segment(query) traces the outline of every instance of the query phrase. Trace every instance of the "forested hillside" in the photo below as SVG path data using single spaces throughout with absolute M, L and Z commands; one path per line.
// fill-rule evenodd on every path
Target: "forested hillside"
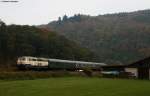
M 49 31 L 45 29 L 41 29 L 31 26 L 10 25 L 5 25 L 5 23 L 1 22 L 0 23 L 0 67 L 9 67 L 15 65 L 17 57 L 22 56 L 27 56 L 46 57 L 51 58 L 68 59 L 72 60 L 95 61 L 96 57 L 92 52 L 85 48 L 83 48 L 77 45 L 76 43 L 66 39 L 64 36 L 59 35 L 58 36 L 56 32 Z
M 117 64 L 115 63 L 122 64 L 127 64 L 145 57 L 150 56 L 150 10 L 142 10 L 144 11 L 139 11 L 127 13 L 106 14 L 105 15 L 93 16 L 89 16 L 77 14 L 72 17 L 67 17 L 66 15 L 62 18 L 60 18 L 60 16 L 58 21 L 50 22 L 49 24 L 40 26 L 49 29 L 53 30 L 63 35 L 68 38 L 68 39 L 73 40 L 82 46 L 90 49 L 100 56 L 99 60 L 103 62 L 108 62 L 111 64 Z

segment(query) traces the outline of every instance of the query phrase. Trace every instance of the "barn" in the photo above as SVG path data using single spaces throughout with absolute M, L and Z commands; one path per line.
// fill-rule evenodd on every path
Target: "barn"
M 150 81 L 150 57 L 146 57 L 148 58 L 145 58 L 141 60 L 139 60 L 130 64 L 126 65 L 109 65 L 101 67 L 103 68 L 103 71 L 115 71 L 119 72 L 132 73 L 129 75 L 133 76 L 138 79 L 149 79 Z
M 125 65 L 125 70 L 126 72 L 130 72 L 134 74 L 138 79 L 150 79 L 150 57 L 147 57 L 147 58 L 140 60 L 126 66 Z

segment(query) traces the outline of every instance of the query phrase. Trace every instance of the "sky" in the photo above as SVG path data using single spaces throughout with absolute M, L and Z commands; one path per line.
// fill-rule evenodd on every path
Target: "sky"
M 72 16 L 79 13 L 82 14 L 95 16 L 97 15 L 111 13 L 126 12 L 130 12 L 139 10 L 150 9 L 150 0 L 17 0 L 20 2 L 16 3 L 4 3 L 0 2 L 0 19 L 6 23 L 7 24 L 16 24 L 27 25 L 25 24 L 31 25 L 35 25 L 46 24 L 54 20 L 56 20 L 59 18 L 57 17 L 62 17 L 63 15 Z

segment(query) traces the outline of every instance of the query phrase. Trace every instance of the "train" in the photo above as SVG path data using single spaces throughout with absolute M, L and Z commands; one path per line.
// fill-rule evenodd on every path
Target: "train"
M 104 63 L 88 62 L 83 61 L 79 61 L 63 60 L 59 59 L 43 58 L 39 57 L 25 56 L 21 56 L 23 57 L 19 57 L 17 61 L 17 67 L 20 69 L 40 69 L 55 70 L 83 70 L 85 68 L 89 68 L 93 70 L 100 70 L 102 66 L 106 66 L 106 64 Z

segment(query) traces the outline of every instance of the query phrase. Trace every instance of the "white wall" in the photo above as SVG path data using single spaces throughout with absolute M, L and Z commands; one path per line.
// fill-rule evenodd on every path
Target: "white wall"
M 125 72 L 130 72 L 133 73 L 138 79 L 138 69 L 136 68 L 125 68 Z

